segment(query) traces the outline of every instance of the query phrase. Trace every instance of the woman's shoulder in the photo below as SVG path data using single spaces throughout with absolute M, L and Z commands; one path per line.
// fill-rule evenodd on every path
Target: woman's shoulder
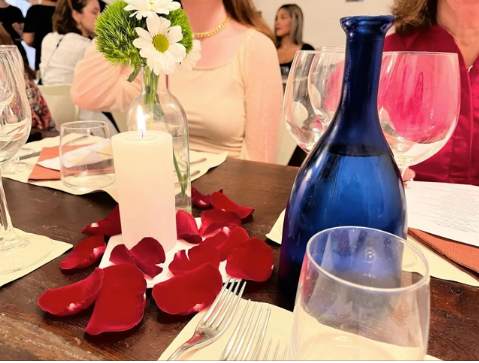
M 244 34 L 243 39 L 241 43 L 241 50 L 256 51 L 260 51 L 260 52 L 273 50 L 276 55 L 276 48 L 272 40 L 267 36 L 261 32 L 253 28 L 247 28 Z
M 90 39 L 79 34 L 77 33 L 71 32 L 64 35 L 64 41 L 70 41 L 81 42 L 81 43 L 89 45 L 91 43 L 91 39 Z

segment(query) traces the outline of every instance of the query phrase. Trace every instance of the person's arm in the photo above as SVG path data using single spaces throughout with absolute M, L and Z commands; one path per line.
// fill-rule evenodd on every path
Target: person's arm
M 103 55 L 96 49 L 96 41 L 93 40 L 87 50 L 83 59 L 75 67 L 73 84 L 71 90 L 71 96 L 73 100 L 79 107 L 94 111 L 126 112 L 134 98 L 138 97 L 141 87 L 141 78 L 138 76 L 132 83 L 128 82 L 128 78 L 132 70 L 128 67 L 123 67 L 115 66 L 108 62 Z
M 32 6 L 27 12 L 25 19 L 23 30 L 23 40 L 28 46 L 33 47 L 35 36 L 37 20 L 36 15 L 38 18 L 38 14 L 35 14 L 36 11 L 35 6 Z
M 20 38 L 23 36 L 24 22 L 24 18 L 22 13 L 21 10 L 15 7 L 14 8 L 14 13 L 13 15 L 14 21 L 12 24 L 12 28 L 16 31 Z
M 244 78 L 245 90 L 245 107 L 246 111 L 245 136 L 242 154 L 246 156 L 251 160 L 272 163 L 276 163 L 278 154 L 283 92 L 281 76 L 276 49 L 272 41 L 260 32 L 254 32 L 243 46 L 240 52 L 241 70 Z

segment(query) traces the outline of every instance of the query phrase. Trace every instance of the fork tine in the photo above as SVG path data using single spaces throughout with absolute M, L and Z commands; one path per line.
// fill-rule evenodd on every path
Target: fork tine
M 272 344 L 272 338 L 270 338 L 268 345 L 264 354 L 261 360 L 267 360 L 269 353 L 270 348 Z
M 247 333 L 249 330 L 252 323 L 252 320 L 255 314 L 258 304 L 255 304 L 253 310 L 243 331 L 241 335 L 240 340 L 237 346 L 234 354 L 232 358 L 232 360 L 237 360 L 237 358 L 243 346 L 244 341 Z
M 272 361 L 276 361 L 277 355 L 279 351 L 280 343 L 280 341 L 278 341 L 276 348 L 273 355 Z
M 226 290 L 227 285 L 231 282 L 231 276 L 223 286 L 222 289 L 211 306 L 210 307 L 200 322 L 200 324 L 205 323 L 211 315 L 214 310 L 216 307 L 216 306 L 223 296 Z
M 258 329 L 258 326 L 261 320 L 263 314 L 264 306 L 263 304 L 262 304 L 253 330 L 251 334 L 245 350 L 241 359 L 242 360 L 246 360 L 247 357 L 250 350 L 255 336 Z
M 271 312 L 271 308 L 269 306 L 266 312 L 266 317 L 263 323 L 263 325 L 260 336 L 259 337 L 252 358 L 252 360 L 258 360 L 259 355 L 261 350 L 268 324 Z
M 245 280 L 241 289 L 236 298 L 236 301 L 233 306 L 232 311 L 228 310 L 228 318 L 226 322 L 222 328 L 223 330 L 228 328 L 235 314 L 240 302 L 245 289 L 246 283 L 246 281 Z
M 230 309 L 232 302 L 233 304 L 234 299 L 237 295 L 238 290 L 241 284 L 241 281 L 239 281 L 234 291 L 234 295 L 232 296 L 231 297 L 226 309 L 224 309 L 223 313 L 214 327 L 214 329 L 218 329 L 221 324 L 226 316 L 228 314 L 231 312 Z M 244 285 L 245 287 L 246 282 L 244 282 L 243 287 L 241 291 L 241 296 L 244 289 Z
M 245 316 L 249 308 L 251 301 L 252 300 L 248 300 L 248 302 L 245 307 L 242 314 L 240 319 L 228 343 L 224 350 L 220 359 L 221 360 L 227 360 L 231 352 L 233 347 L 236 342 L 236 339 L 239 332 L 243 325 Z
M 224 299 L 223 298 L 220 305 L 215 311 L 215 312 L 211 318 L 206 321 L 205 322 L 206 325 L 211 327 L 211 326 L 214 322 L 222 310 L 226 303 L 228 301 L 234 296 L 232 293 L 233 288 L 235 285 L 236 280 L 233 280 L 233 281 L 230 286 L 226 291 Z

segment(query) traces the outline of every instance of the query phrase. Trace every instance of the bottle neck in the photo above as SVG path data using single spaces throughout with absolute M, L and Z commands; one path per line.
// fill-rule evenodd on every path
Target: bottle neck
M 151 95 L 156 94 L 163 94 L 169 92 L 169 80 L 168 75 L 162 73 L 158 76 L 148 67 L 143 67 L 141 72 L 142 86 L 142 93 L 143 95 L 147 94 Z
M 360 33 L 361 34 L 349 34 L 347 42 L 344 75 L 342 89 L 342 95 L 339 108 L 343 113 L 354 114 L 356 120 L 362 119 L 366 121 L 364 117 L 373 114 L 377 114 L 377 99 L 384 40 L 384 36 L 380 36 Z

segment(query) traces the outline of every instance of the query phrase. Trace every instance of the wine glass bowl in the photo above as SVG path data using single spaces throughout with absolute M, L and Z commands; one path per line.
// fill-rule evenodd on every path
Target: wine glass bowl
M 322 134 L 325 130 L 325 126 L 316 115 L 311 103 L 308 91 L 308 78 L 311 65 L 319 51 L 297 51 L 289 73 L 284 96 L 283 109 L 286 123 L 286 127 L 297 143 L 305 152 L 309 153 Z
M 394 155 L 396 162 L 402 173 L 409 167 L 425 161 L 439 151 L 449 140 L 458 121 L 460 104 L 460 80 L 457 54 L 451 53 L 417 52 L 385 52 L 383 56 L 378 94 L 378 114 L 385 137 Z M 308 91 L 313 109 L 317 116 L 327 128 L 338 106 L 341 94 L 342 80 L 344 72 L 344 47 L 322 47 L 312 62 L 308 80 Z
M 460 83 L 458 59 L 457 54 L 451 53 L 411 52 L 388 52 L 383 55 L 382 69 L 378 97 L 378 110 L 384 134 L 394 155 L 398 167 L 402 170 L 422 162 L 434 155 L 445 145 L 450 138 L 458 122 L 460 102 Z
M 30 133 L 32 116 L 29 102 L 27 97 L 23 75 L 23 62 L 16 46 L 1 46 L 0 51 L 0 131 L 0 172 L 3 165 L 16 154 L 25 143 Z M 6 274 L 30 267 L 47 256 L 53 248 L 52 242 L 49 238 L 41 236 L 19 236 L 12 225 L 5 197 L 2 180 L 0 176 L 0 274 Z

